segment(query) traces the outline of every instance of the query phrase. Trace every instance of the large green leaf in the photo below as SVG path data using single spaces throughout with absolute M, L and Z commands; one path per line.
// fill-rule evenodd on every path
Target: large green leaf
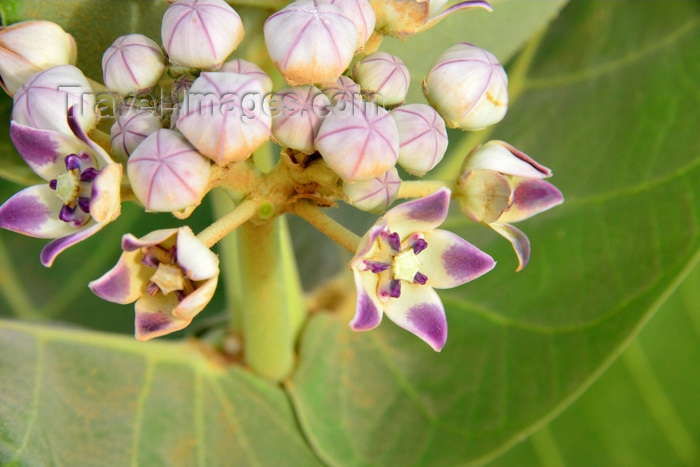
M 620 359 L 575 403 L 549 425 L 536 432 L 528 441 L 519 445 L 489 466 L 597 466 L 691 466 L 700 463 L 700 411 L 697 405 L 697 396 L 700 392 L 700 377 L 697 368 L 700 357 L 700 267 L 696 267 L 679 289 L 663 306 L 633 344 L 622 354 Z
M 299 433 L 289 402 L 280 389 L 237 367 L 226 367 L 203 347 L 191 342 L 176 344 L 153 343 L 141 344 L 127 338 L 69 330 L 53 330 L 0 321 L 0 439 L 0 460 L 3 465 L 30 466 L 66 465 L 75 466 L 182 466 L 283 465 L 307 466 L 320 465 Z
M 451 334 L 442 354 L 434 354 L 420 341 L 388 322 L 369 334 L 353 334 L 348 330 L 349 312 L 320 316 L 312 321 L 302 342 L 300 367 L 289 386 L 302 426 L 314 448 L 326 462 L 336 465 L 447 465 L 484 462 L 558 413 L 604 371 L 700 257 L 700 140 L 697 136 L 700 87 L 700 10 L 697 2 L 600 2 L 571 2 L 542 41 L 530 67 L 515 67 L 512 83 L 519 97 L 492 136 L 513 143 L 555 170 L 554 180 L 568 199 L 563 206 L 520 225 L 533 241 L 533 259 L 525 272 L 514 274 L 516 262 L 506 242 L 482 229 L 470 228 L 458 214 L 446 224 L 491 253 L 500 262 L 495 271 L 471 284 L 443 293 Z

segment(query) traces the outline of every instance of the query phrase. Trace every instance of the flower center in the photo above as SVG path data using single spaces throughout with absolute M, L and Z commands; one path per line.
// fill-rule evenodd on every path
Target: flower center
M 151 295 L 155 295 L 159 292 L 165 295 L 172 293 L 176 293 L 179 301 L 181 301 L 188 295 L 194 291 L 194 285 L 191 280 L 186 277 L 182 269 L 177 262 L 176 247 L 166 248 L 160 245 L 141 248 L 144 255 L 141 263 L 156 270 L 154 274 L 150 277 L 150 281 L 147 287 L 147 292 Z
M 395 279 L 403 280 L 409 282 L 413 282 L 414 278 L 422 264 L 414 252 L 412 248 L 408 248 L 395 255 L 393 258 L 392 269 L 392 273 Z
M 83 227 L 91 218 L 89 213 L 92 183 L 99 172 L 94 166 L 94 161 L 89 154 L 83 152 L 79 154 L 71 154 L 65 157 L 66 172 L 49 182 L 49 187 L 55 191 L 56 196 L 64 203 L 58 215 L 62 221 L 69 223 L 75 228 Z

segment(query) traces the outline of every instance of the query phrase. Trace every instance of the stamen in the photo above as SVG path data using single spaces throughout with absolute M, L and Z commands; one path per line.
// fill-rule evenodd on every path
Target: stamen
M 379 273 L 388 269 L 389 269 L 390 265 L 390 264 L 385 263 L 377 261 L 368 260 L 364 260 L 364 264 L 367 268 L 367 269 L 373 273 Z
M 55 190 L 57 189 L 58 181 L 57 179 L 53 179 L 49 181 L 49 188 L 53 190 Z
M 155 283 L 151 282 L 149 282 L 147 286 L 146 291 L 150 296 L 155 296 L 158 292 L 160 289 Z
M 390 283 L 389 287 L 388 296 L 394 298 L 399 298 L 401 294 L 401 282 L 398 280 L 393 279 Z
M 80 170 L 80 163 L 79 156 L 75 154 L 71 154 L 65 157 L 65 166 L 67 171 L 78 170 Z
M 89 213 L 90 205 L 90 199 L 85 197 L 79 197 L 78 200 L 78 206 L 82 212 L 90 214 Z
M 428 243 L 422 238 L 418 238 L 413 242 L 412 247 L 415 255 L 417 255 L 424 250 L 428 245 Z
M 146 266 L 154 269 L 158 267 L 159 261 L 153 256 L 149 254 L 145 254 L 142 259 L 141 263 Z
M 87 223 L 90 217 L 74 207 L 71 207 L 67 205 L 63 205 L 59 213 L 59 219 L 63 221 L 72 225 L 72 227 L 77 228 L 81 227 Z
M 80 174 L 79 180 L 82 182 L 92 182 L 94 179 L 98 174 L 98 170 L 92 167 L 90 167 L 86 169 Z
M 401 250 L 401 246 L 400 245 L 401 241 L 399 236 L 398 233 L 394 232 L 393 233 L 387 234 L 387 239 L 391 248 L 397 252 Z
M 425 285 L 428 279 L 429 278 L 425 275 L 419 272 L 417 272 L 414 277 L 414 283 L 421 285 Z

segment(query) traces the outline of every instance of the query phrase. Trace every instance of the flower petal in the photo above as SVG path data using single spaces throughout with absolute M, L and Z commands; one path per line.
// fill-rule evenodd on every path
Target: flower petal
M 13 121 L 10 127 L 10 136 L 13 143 L 22 157 L 32 170 L 47 181 L 55 178 L 66 171 L 64 159 L 68 154 L 78 154 L 91 151 L 89 147 L 76 139 L 56 131 L 36 129 Z
M 423 234 L 428 247 L 416 257 L 423 263 L 419 272 L 429 277 L 425 285 L 442 289 L 454 287 L 465 283 L 477 278 L 493 269 L 495 265 L 494 259 L 456 234 L 445 230 L 435 230 Z
M 512 202 L 512 189 L 511 184 L 507 178 L 498 172 L 488 169 L 466 170 L 458 180 L 459 193 L 457 200 L 463 212 L 473 221 L 489 223 L 497 221 Z
M 513 203 L 509 209 L 504 212 L 500 218 L 498 218 L 499 223 L 511 223 L 526 219 L 555 206 L 563 203 L 564 199 L 560 190 L 550 183 L 546 181 L 538 179 L 521 179 L 519 178 L 514 180 Z
M 125 234 L 122 238 L 121 246 L 124 251 L 133 251 L 145 247 L 152 246 L 163 243 L 171 237 L 175 236 L 179 229 L 175 228 L 170 229 L 162 229 L 153 231 L 142 237 L 138 238 L 130 234 Z
M 105 300 L 120 304 L 125 304 L 134 302 L 144 293 L 151 275 L 153 271 L 143 266 L 141 262 L 143 255 L 139 252 L 124 252 L 120 257 L 116 265 L 101 277 L 89 283 L 88 286 L 94 294 Z
M 492 223 L 488 225 L 502 236 L 508 240 L 512 245 L 518 258 L 519 264 L 515 271 L 521 271 L 529 263 L 531 249 L 528 237 L 520 230 L 509 224 L 496 223 Z
M 377 283 L 379 275 L 372 273 L 364 273 L 357 270 L 353 271 L 357 294 L 357 300 L 355 316 L 350 323 L 351 329 L 355 331 L 365 331 L 370 330 L 376 327 L 381 323 L 382 317 L 382 306 L 377 297 Z
M 182 320 L 172 316 L 171 312 L 178 304 L 175 294 L 170 294 L 166 296 L 159 294 L 155 296 L 145 294 L 135 303 L 135 336 L 138 341 L 145 341 L 183 329 L 192 321 L 188 320 Z
M 188 278 L 195 281 L 207 280 L 218 276 L 219 272 L 219 261 L 217 256 L 202 243 L 197 238 L 189 227 L 183 227 L 178 230 L 177 243 L 177 262 L 182 268 Z M 191 298 L 188 295 L 187 299 Z
M 448 213 L 451 191 L 445 187 L 425 197 L 407 202 L 399 205 L 389 210 L 384 217 L 389 228 L 393 232 L 397 232 L 402 240 L 409 234 L 415 232 L 425 232 L 433 229 L 441 224 L 444 220 Z
M 71 224 L 60 220 L 58 214 L 63 204 L 55 195 L 54 191 L 50 189 L 48 185 L 42 184 L 26 188 L 13 196 L 0 207 L 0 227 L 26 235 L 39 238 L 56 238 L 70 234 L 76 231 Z
M 68 111 L 67 116 L 67 122 L 69 127 L 76 137 L 79 140 L 89 147 L 93 154 L 98 157 L 98 168 L 113 163 L 113 161 L 104 149 L 89 138 L 80 124 L 79 119 L 75 117 L 77 112 L 75 106 L 71 106 Z
M 433 27 L 449 15 L 459 10 L 467 8 L 479 7 L 491 12 L 493 9 L 488 2 L 480 0 L 471 0 L 469 1 L 463 1 L 452 6 L 431 17 L 424 25 L 418 28 L 417 32 L 422 32 Z
M 79 230 L 74 230 L 73 234 L 56 239 L 48 243 L 42 250 L 40 257 L 42 264 L 47 267 L 50 267 L 57 256 L 66 249 L 86 239 L 93 235 L 103 228 L 107 223 L 97 223 L 89 224 Z
M 123 172 L 122 166 L 118 164 L 110 164 L 103 168 L 94 180 L 92 188 L 92 192 L 90 204 L 90 213 L 93 219 L 97 222 L 110 222 L 118 217 L 121 211 L 120 196 L 120 188 Z
M 545 178 L 550 177 L 552 173 L 550 169 L 538 163 L 533 159 L 521 151 L 509 144 L 502 141 L 494 140 L 473 149 L 464 162 L 463 169 L 487 169 L 494 170 L 503 174 L 517 176 L 532 178 Z
M 213 277 L 197 287 L 197 289 L 186 297 L 173 309 L 172 313 L 176 318 L 190 322 L 196 315 L 202 311 L 211 300 L 216 290 L 218 279 L 218 275 Z
M 350 267 L 353 268 L 360 262 L 368 257 L 372 256 L 373 249 L 377 247 L 377 243 L 376 241 L 379 235 L 383 232 L 386 227 L 386 222 L 381 218 L 360 240 L 356 253 L 350 263 Z
M 403 283 L 400 297 L 388 301 L 384 308 L 386 315 L 399 326 L 411 332 L 426 342 L 436 351 L 440 351 L 445 344 L 447 337 L 447 323 L 444 308 L 438 295 L 430 286 L 409 284 Z

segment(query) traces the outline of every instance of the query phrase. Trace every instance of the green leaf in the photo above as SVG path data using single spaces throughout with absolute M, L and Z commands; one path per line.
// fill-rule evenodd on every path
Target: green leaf
M 679 289 L 663 306 L 633 344 L 624 352 L 619 360 L 575 403 L 549 425 L 536 432 L 528 441 L 520 444 L 490 466 L 554 466 L 558 465 L 611 467 L 620 466 L 697 465 L 700 460 L 700 412 L 697 406 L 697 395 L 700 391 L 700 377 L 697 370 L 700 354 L 700 267 L 696 267 Z
M 507 63 L 525 44 L 530 38 L 545 27 L 558 13 L 568 0 L 524 0 L 512 1 L 496 0 L 490 2 L 494 9 L 493 13 L 479 9 L 459 11 L 450 15 L 435 27 L 425 32 L 414 35 L 403 41 L 395 38 L 385 37 L 381 46 L 382 50 L 399 56 L 409 68 L 411 75 L 411 82 L 407 102 L 425 101 L 422 91 L 422 82 L 437 58 L 449 47 L 459 42 L 469 42 L 490 51 L 496 55 L 502 63 Z
M 506 140 L 554 170 L 553 182 L 561 188 L 567 200 L 564 205 L 518 225 L 532 239 L 533 257 L 526 270 L 515 275 L 516 259 L 507 241 L 457 215 L 445 224 L 494 256 L 499 263 L 495 271 L 466 286 L 441 293 L 447 309 L 450 336 L 442 354 L 435 354 L 422 342 L 386 320 L 378 330 L 356 335 L 347 330 L 352 311 L 316 317 L 302 341 L 300 368 L 288 387 L 305 433 L 321 458 L 332 465 L 447 465 L 484 463 L 552 418 L 583 392 L 620 353 L 700 258 L 700 140 L 697 136 L 700 87 L 700 12 L 696 2 L 600 2 L 571 2 L 544 37 L 531 65 L 511 80 L 519 91 L 508 115 L 489 137 Z
M 212 351 L 192 343 L 138 343 L 130 339 L 67 329 L 49 329 L 0 321 L 0 417 L 0 459 L 4 465 L 26 465 L 115 466 L 136 465 L 153 466 L 280 465 L 311 466 L 319 464 L 300 435 L 288 400 L 278 387 L 265 382 L 236 366 L 225 368 Z

